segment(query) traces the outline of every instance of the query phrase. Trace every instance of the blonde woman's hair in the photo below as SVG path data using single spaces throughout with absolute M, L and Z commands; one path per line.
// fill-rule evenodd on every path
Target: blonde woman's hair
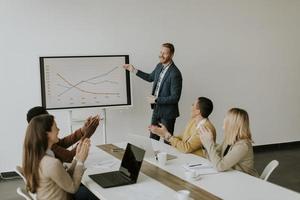
M 231 108 L 227 113 L 225 120 L 224 135 L 225 137 L 224 142 L 229 145 L 231 145 L 240 140 L 245 139 L 251 141 L 249 142 L 253 142 L 252 140 L 250 128 L 249 121 L 248 113 L 244 110 L 239 108 Z

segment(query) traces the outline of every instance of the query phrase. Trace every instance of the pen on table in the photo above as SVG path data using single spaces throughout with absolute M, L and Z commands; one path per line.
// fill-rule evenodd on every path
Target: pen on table
M 192 167 L 201 166 L 203 164 L 200 163 L 198 164 L 187 165 L 189 166 L 187 167 Z
M 120 148 L 112 148 L 114 149 L 110 149 L 114 152 L 124 151 L 124 149 Z

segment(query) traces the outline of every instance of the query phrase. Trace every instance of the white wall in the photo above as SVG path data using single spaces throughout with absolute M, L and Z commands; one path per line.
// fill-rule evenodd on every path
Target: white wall
M 300 81 L 300 39 L 300 0 L 238 0 L 234 1 L 194 0 L 154 0 L 150 1 L 140 0 L 43 0 L 0 0 L 0 73 L 1 108 L 0 171 L 13 169 L 15 165 L 21 163 L 22 146 L 26 125 L 25 116 L 28 109 L 41 104 L 38 56 L 52 55 L 129 54 L 131 63 L 149 73 L 157 63 L 161 43 L 169 41 L 175 44 L 176 51 L 174 61 L 183 73 L 183 91 L 180 103 L 181 116 L 176 122 L 176 132 L 182 131 L 189 116 L 191 104 L 197 96 L 209 96 L 214 102 L 215 108 L 211 118 L 217 129 L 219 142 L 222 137 L 221 124 L 226 111 L 233 106 L 245 108 L 250 113 L 252 132 L 256 144 L 267 144 L 300 140 L 300 111 L 299 107 L 300 97 L 299 89 Z M 146 126 L 150 123 L 151 112 L 145 98 L 151 92 L 151 85 L 133 76 L 133 99 L 134 105 L 131 109 L 107 111 L 108 122 L 107 126 L 108 142 L 114 142 L 124 140 L 126 133 L 148 134 Z M 69 131 L 68 112 L 56 112 L 62 135 Z M 101 143 L 101 131 L 98 130 L 93 142 Z

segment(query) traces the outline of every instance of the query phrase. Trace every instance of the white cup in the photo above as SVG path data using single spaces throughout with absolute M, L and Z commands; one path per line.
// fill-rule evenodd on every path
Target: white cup
M 161 152 L 157 154 L 158 161 L 161 166 L 164 166 L 166 164 L 167 158 L 167 153 L 165 152 Z
M 196 178 L 197 174 L 198 173 L 194 170 L 190 170 L 192 169 L 188 170 L 187 170 L 184 172 L 185 176 L 188 180 L 192 180 L 192 179 Z
M 181 191 L 177 191 L 177 199 L 180 200 L 189 200 L 190 191 L 186 190 L 179 190 Z

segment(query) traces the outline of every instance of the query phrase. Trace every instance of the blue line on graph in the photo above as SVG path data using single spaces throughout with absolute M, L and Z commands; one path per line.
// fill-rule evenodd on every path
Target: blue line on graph
M 79 82 L 74 85 L 71 86 L 73 87 L 70 87 L 65 90 L 59 94 L 57 95 L 59 96 L 63 95 L 65 93 L 74 88 L 82 83 L 86 82 L 91 84 L 91 82 L 88 82 L 88 81 L 96 79 L 107 75 L 111 73 L 117 69 L 119 67 L 114 67 L 114 68 L 107 72 L 103 74 L 101 74 L 97 76 L 90 78 L 86 80 L 83 80 Z M 63 77 L 61 77 L 58 75 L 61 79 Z
M 113 84 L 118 84 L 118 82 L 114 81 L 105 80 L 103 81 L 96 82 L 92 82 L 84 81 L 87 83 L 95 85 L 103 83 L 107 83 L 105 82 Z
M 96 85 L 104 83 L 118 84 L 119 83 L 115 81 L 103 80 L 105 81 L 94 82 L 96 83 L 90 82 L 82 81 L 88 83 L 89 84 Z M 61 84 L 58 84 L 56 85 L 64 88 L 70 89 L 73 87 L 69 87 Z

